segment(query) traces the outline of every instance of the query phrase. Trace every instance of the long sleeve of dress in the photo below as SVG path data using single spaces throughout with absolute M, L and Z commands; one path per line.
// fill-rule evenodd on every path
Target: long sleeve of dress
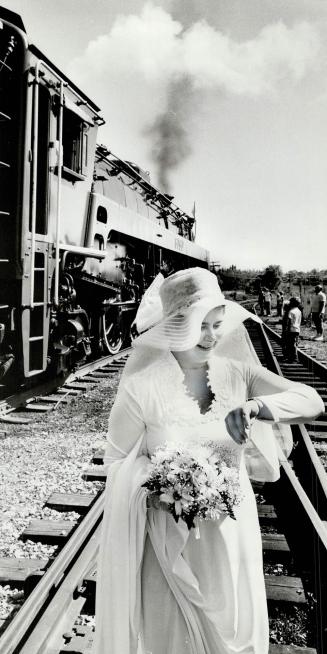
M 144 431 L 145 427 L 141 408 L 136 399 L 133 384 L 126 383 L 120 388 L 110 414 L 107 439 L 108 443 L 105 453 L 104 460 L 104 464 L 109 464 L 113 461 L 127 456 Z
M 296 383 L 272 373 L 261 366 L 249 366 L 245 371 L 249 397 L 255 397 L 261 400 L 272 421 L 287 424 L 297 424 L 304 423 L 314 418 L 325 410 L 324 403 L 314 388 L 304 384 Z

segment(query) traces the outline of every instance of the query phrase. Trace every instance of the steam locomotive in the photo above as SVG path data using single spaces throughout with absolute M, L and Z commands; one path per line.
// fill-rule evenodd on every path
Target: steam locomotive
M 58 374 L 68 370 L 89 357 L 118 352 L 128 335 L 142 294 L 160 270 L 167 274 L 175 270 L 195 265 L 208 267 L 209 252 L 194 243 L 195 217 L 187 215 L 174 204 L 172 197 L 160 191 L 151 184 L 149 174 L 133 163 L 125 161 L 114 155 L 104 145 L 97 145 L 97 130 L 104 122 L 95 103 L 90 99 L 33 45 L 29 44 L 21 16 L 0 7 L 0 360 L 0 378 L 25 380 L 48 373 Z

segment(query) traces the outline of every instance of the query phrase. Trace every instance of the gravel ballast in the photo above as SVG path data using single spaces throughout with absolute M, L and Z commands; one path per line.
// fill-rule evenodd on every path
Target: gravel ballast
M 48 413 L 36 414 L 31 423 L 26 425 L 2 424 L 0 431 L 0 483 L 1 487 L 0 508 L 0 557 L 7 557 L 45 559 L 55 555 L 57 547 L 36 542 L 19 540 L 19 536 L 33 518 L 74 521 L 80 517 L 74 511 L 63 513 L 43 506 L 53 492 L 95 494 L 105 486 L 102 482 L 87 482 L 82 479 L 83 472 L 90 467 L 90 461 L 95 450 L 105 445 L 108 417 L 116 394 L 120 373 L 116 373 L 111 378 L 103 380 L 85 393 L 72 397 L 69 404 L 62 404 L 56 409 Z M 21 601 L 21 590 L 0 585 L 0 620 L 5 620 Z

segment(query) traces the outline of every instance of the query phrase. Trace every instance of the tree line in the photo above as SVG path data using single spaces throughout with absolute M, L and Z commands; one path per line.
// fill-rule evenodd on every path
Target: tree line
M 327 285 L 327 270 L 323 270 L 313 269 L 308 272 L 293 270 L 283 273 L 282 268 L 278 265 L 270 265 L 262 270 L 243 270 L 239 269 L 234 265 L 227 268 L 213 267 L 213 271 L 217 275 L 218 281 L 222 289 L 226 291 L 233 290 L 242 290 L 246 293 L 257 293 L 260 287 L 267 288 L 272 291 L 277 290 L 284 283 L 302 285 L 302 284 L 313 285 L 320 283 Z

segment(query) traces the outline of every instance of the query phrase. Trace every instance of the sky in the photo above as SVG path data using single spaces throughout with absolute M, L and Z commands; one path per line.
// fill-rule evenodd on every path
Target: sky
M 100 106 L 107 125 L 101 128 L 98 139 L 120 157 L 134 162 L 150 172 L 153 183 L 173 195 L 177 204 L 189 214 L 195 201 L 197 223 L 197 242 L 210 250 L 212 259 L 224 266 L 233 264 L 242 269 L 261 269 L 270 264 L 278 264 L 285 270 L 327 269 L 327 3 L 320 0 L 120 0 L 1 0 L 2 6 L 21 14 L 30 41 L 36 45 Z

